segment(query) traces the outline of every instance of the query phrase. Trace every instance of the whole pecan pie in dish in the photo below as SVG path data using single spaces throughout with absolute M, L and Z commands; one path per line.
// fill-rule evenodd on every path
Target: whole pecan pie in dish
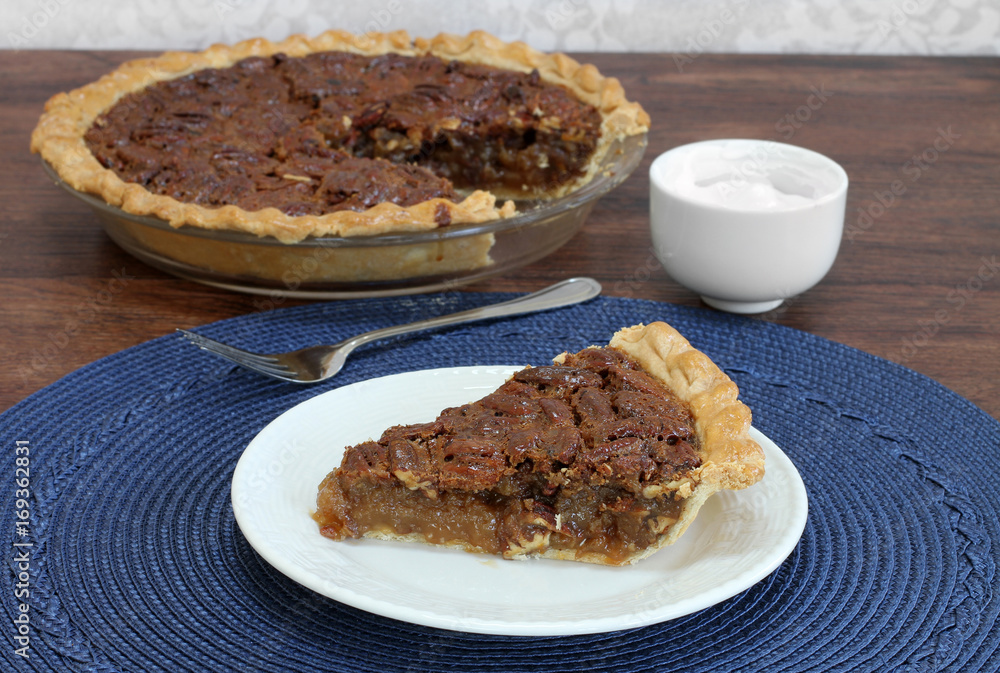
M 67 185 L 132 214 L 157 217 L 173 225 L 237 231 L 293 243 L 312 236 L 355 236 L 428 230 L 454 224 L 491 222 L 515 214 L 514 198 L 549 198 L 563 195 L 591 181 L 614 140 L 646 132 L 649 118 L 638 104 L 628 102 L 618 81 L 560 54 L 544 54 L 519 43 L 505 43 L 485 33 L 412 40 L 405 32 L 357 36 L 333 30 L 311 39 L 298 36 L 276 43 L 260 39 L 194 53 L 168 53 L 156 58 L 129 62 L 95 83 L 51 99 L 32 137 L 32 146 Z
M 388 428 L 380 437 L 346 449 L 341 465 L 320 483 L 315 517 L 322 535 L 336 540 L 362 538 L 414 541 L 519 559 L 538 557 L 612 565 L 631 564 L 678 540 L 709 496 L 722 489 L 743 489 L 763 478 L 765 456 L 749 435 L 751 412 L 738 398 L 738 387 L 705 355 L 664 322 L 625 328 L 614 335 L 609 345 L 558 356 L 553 365 L 521 369 L 494 392 L 477 401 L 442 411 L 438 418 L 425 423 Z

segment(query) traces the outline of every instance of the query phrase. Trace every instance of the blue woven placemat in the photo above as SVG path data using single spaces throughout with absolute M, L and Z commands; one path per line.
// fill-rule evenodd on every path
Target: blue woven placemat
M 497 671 L 610 671 L 1000 671 L 1000 593 L 995 589 L 1000 536 L 1000 424 L 959 396 L 903 367 L 819 338 L 754 319 L 638 300 L 601 298 L 583 305 L 538 315 L 467 326 L 370 345 L 355 353 L 337 379 L 309 388 L 265 379 L 199 352 L 175 334 L 95 362 L 30 397 L 0 417 L 5 573 L 1 620 L 6 668 L 43 671 Z M 442 631 L 377 617 L 314 594 L 282 576 L 256 555 L 237 528 L 229 501 L 229 481 L 242 449 L 269 421 L 295 404 L 333 387 L 385 374 L 443 366 L 544 363 L 559 352 L 605 342 L 622 325 L 666 319 L 717 361 L 738 383 L 758 428 L 783 448 L 801 472 L 810 496 L 809 520 L 798 548 L 774 574 L 723 604 L 680 619 L 631 631 L 557 638 L 513 638 Z M 199 328 L 205 334 L 250 348 L 278 351 L 496 301 L 504 295 L 451 294 L 317 304 L 240 317 Z M 31 471 L 27 488 L 17 493 L 16 458 Z M 17 527 L 21 511 L 28 510 L 27 526 Z

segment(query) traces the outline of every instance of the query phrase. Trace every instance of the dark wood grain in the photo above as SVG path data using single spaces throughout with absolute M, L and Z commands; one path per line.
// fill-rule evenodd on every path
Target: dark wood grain
M 649 147 L 642 166 L 625 184 L 600 202 L 582 232 L 554 255 L 508 275 L 467 288 L 480 291 L 531 290 L 570 275 L 591 275 L 604 283 L 606 293 L 698 306 L 699 298 L 667 278 L 649 251 L 647 166 L 657 154 L 680 144 L 709 138 L 751 137 L 786 141 L 824 153 L 843 164 L 851 179 L 845 237 L 836 265 L 820 285 L 760 319 L 778 322 L 899 362 L 934 379 L 1000 419 L 1000 60 L 991 58 L 945 58 L 700 55 L 679 69 L 673 55 L 591 54 L 581 58 L 620 78 L 630 96 L 643 104 L 653 118 Z M 1 52 L 0 140 L 0 411 L 89 362 L 182 327 L 190 327 L 270 307 L 269 300 L 218 290 L 174 278 L 149 267 L 122 252 L 106 237 L 88 209 L 53 186 L 28 148 L 28 137 L 48 97 L 86 83 L 138 54 L 122 52 Z M 879 208 L 879 198 L 897 180 L 907 187 L 888 207 Z

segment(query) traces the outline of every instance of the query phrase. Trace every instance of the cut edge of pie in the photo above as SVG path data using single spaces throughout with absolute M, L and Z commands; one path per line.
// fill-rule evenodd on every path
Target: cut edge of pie
M 276 43 L 259 37 L 232 45 L 215 45 L 201 52 L 168 52 L 158 57 L 129 61 L 91 84 L 51 97 L 31 137 L 31 149 L 45 160 L 66 184 L 78 191 L 99 196 L 107 203 L 134 215 L 158 217 L 176 228 L 187 225 L 212 230 L 233 230 L 294 243 L 311 236 L 352 236 L 423 231 L 437 228 L 444 222 L 455 224 L 479 224 L 510 217 L 517 211 L 512 200 L 498 205 L 496 192 L 476 189 L 458 203 L 440 197 L 405 207 L 385 202 L 363 211 L 342 210 L 321 215 L 288 215 L 273 207 L 251 212 L 234 205 L 212 208 L 176 200 L 170 196 L 155 194 L 138 184 L 128 183 L 98 162 L 85 143 L 84 136 L 96 118 L 125 95 L 160 81 L 172 79 L 206 68 L 226 68 L 245 58 L 283 53 L 295 57 L 323 51 L 342 51 L 371 56 L 394 53 L 406 56 L 429 55 L 523 72 L 537 69 L 543 80 L 566 87 L 579 99 L 594 106 L 601 115 L 601 135 L 586 174 L 544 196 L 551 198 L 561 196 L 592 180 L 614 141 L 649 130 L 649 117 L 639 104 L 627 100 L 618 79 L 602 76 L 593 65 L 583 65 L 565 55 L 542 53 L 520 42 L 508 43 L 480 30 L 463 37 L 443 33 L 433 38 L 412 38 L 404 31 L 357 35 L 333 29 L 312 38 L 296 35 Z
M 764 454 L 759 444 L 750 437 L 751 411 L 738 398 L 739 388 L 710 358 L 690 345 L 686 339 L 666 323 L 656 322 L 622 329 L 614 335 L 607 347 L 619 350 L 639 364 L 644 371 L 671 390 L 690 410 L 694 418 L 701 462 L 699 466 L 668 482 L 647 486 L 641 495 L 650 499 L 674 500 L 678 506 L 668 519 L 672 519 L 647 547 L 636 550 L 624 558 L 612 560 L 609 554 L 547 547 L 539 541 L 539 536 L 512 545 L 501 553 L 503 558 L 513 560 L 544 558 L 607 565 L 630 565 L 675 542 L 688 528 L 707 499 L 717 491 L 743 489 L 760 481 L 764 475 Z M 420 532 L 400 533 L 383 529 L 371 529 L 357 537 L 389 541 L 414 542 L 481 553 L 484 548 L 460 539 L 433 541 Z M 315 516 L 322 532 L 325 512 L 331 508 L 345 512 L 347 504 L 340 487 L 326 488 L 337 476 L 339 469 L 330 473 L 320 485 Z M 413 492 L 423 487 L 400 480 Z M 556 365 L 564 362 L 568 354 L 564 353 L 554 359 Z

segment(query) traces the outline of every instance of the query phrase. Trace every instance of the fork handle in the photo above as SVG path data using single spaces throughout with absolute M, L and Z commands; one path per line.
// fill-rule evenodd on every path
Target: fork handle
M 390 337 L 452 325 L 477 321 L 486 319 L 519 315 L 554 309 L 579 303 L 598 296 L 602 289 L 600 284 L 592 278 L 578 277 L 565 280 L 530 294 L 507 301 L 402 325 L 379 329 L 359 335 L 342 343 L 344 354 L 365 343 Z

